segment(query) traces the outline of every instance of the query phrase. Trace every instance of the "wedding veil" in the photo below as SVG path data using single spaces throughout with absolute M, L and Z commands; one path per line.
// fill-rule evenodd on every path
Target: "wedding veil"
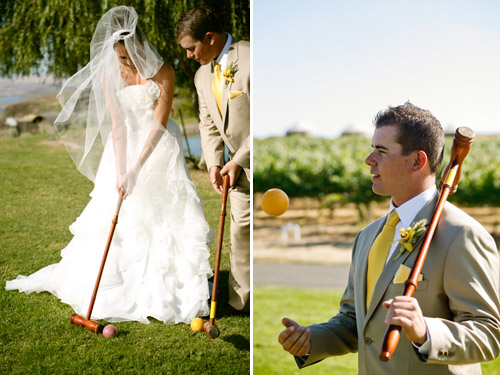
M 90 45 L 90 62 L 66 81 L 57 96 L 62 108 L 54 123 L 56 129 L 70 156 L 80 172 L 94 182 L 104 147 L 112 130 L 126 136 L 122 115 L 122 110 L 117 94 L 125 85 L 120 72 L 120 64 L 114 48 L 116 43 L 124 44 L 133 63 L 144 80 L 153 77 L 164 63 L 154 47 L 149 44 L 143 32 L 138 25 L 138 15 L 132 7 L 120 6 L 112 9 L 102 16 L 98 23 Z M 120 143 L 127 145 L 125 141 Z

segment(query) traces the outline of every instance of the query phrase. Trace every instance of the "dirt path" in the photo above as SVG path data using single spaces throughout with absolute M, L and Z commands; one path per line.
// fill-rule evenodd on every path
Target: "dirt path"
M 359 222 L 358 213 L 354 205 L 350 205 L 332 210 L 321 208 L 316 200 L 310 199 L 292 199 L 288 211 L 280 217 L 269 217 L 260 208 L 260 196 L 256 196 L 254 200 L 253 225 L 253 254 L 254 262 L 327 264 L 349 264 L 352 244 L 356 235 L 365 225 Z M 500 247 L 500 207 L 464 207 L 465 211 L 481 223 L 495 238 Z M 376 218 L 385 214 L 389 203 L 378 204 L 372 211 L 372 217 Z
M 349 270 L 349 265 L 341 264 L 306 264 L 282 263 L 254 262 L 253 267 L 253 285 L 306 288 L 333 289 L 345 289 L 347 283 Z

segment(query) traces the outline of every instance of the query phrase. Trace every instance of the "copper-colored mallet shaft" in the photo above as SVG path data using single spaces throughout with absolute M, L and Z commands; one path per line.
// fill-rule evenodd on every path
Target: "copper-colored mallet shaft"
M 470 149 L 473 141 L 475 137 L 475 133 L 469 128 L 465 127 L 461 127 L 456 130 L 454 139 L 452 144 L 450 160 L 443 171 L 439 185 L 440 195 L 434 214 L 412 270 L 405 284 L 403 295 L 411 297 L 417 288 L 418 277 L 422 270 L 432 238 L 436 229 L 446 201 L 449 195 L 455 193 L 461 176 L 461 172 L 462 164 Z M 385 362 L 389 361 L 399 342 L 401 327 L 394 325 L 390 325 L 385 334 L 382 346 L 382 350 L 379 359 Z
M 216 339 L 220 333 L 215 324 L 215 316 L 216 308 L 218 279 L 219 277 L 220 261 L 222 249 L 223 238 L 226 210 L 226 205 L 229 188 L 229 175 L 225 175 L 223 178 L 223 186 L 222 201 L 219 220 L 218 236 L 215 265 L 212 292 L 210 314 L 209 320 L 203 324 L 203 329 L 209 338 Z
M 118 217 L 125 191 L 121 188 L 119 191 L 119 196 L 116 211 L 112 221 L 111 229 L 108 238 L 95 285 L 91 298 L 87 314 L 85 318 L 75 313 L 71 315 L 70 319 L 71 323 L 85 327 L 90 330 L 96 333 L 102 332 L 103 326 L 99 323 L 90 319 L 96 298 L 97 293 L 104 268 L 110 247 L 117 223 L 118 223 Z

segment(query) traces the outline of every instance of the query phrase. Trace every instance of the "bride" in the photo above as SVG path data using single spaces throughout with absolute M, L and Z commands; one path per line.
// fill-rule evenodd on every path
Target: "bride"
M 77 314 L 84 315 L 87 310 L 114 213 L 119 189 L 123 189 L 125 198 L 102 277 L 91 319 L 102 319 L 112 322 L 133 320 L 149 324 L 148 316 L 167 323 L 190 322 L 194 317 L 208 315 L 208 279 L 211 275 L 208 244 L 211 231 L 204 217 L 200 200 L 185 164 L 179 128 L 169 117 L 173 98 L 174 74 L 172 67 L 165 64 L 137 24 L 137 14 L 133 8 L 121 6 L 110 10 L 100 19 L 90 45 L 91 62 L 65 82 L 58 96 L 63 108 L 54 124 L 79 171 L 95 183 L 90 202 L 70 228 L 74 237 L 61 254 L 60 263 L 50 265 L 27 277 L 21 275 L 7 283 L 7 290 L 16 289 L 25 293 L 48 291 L 72 307 Z

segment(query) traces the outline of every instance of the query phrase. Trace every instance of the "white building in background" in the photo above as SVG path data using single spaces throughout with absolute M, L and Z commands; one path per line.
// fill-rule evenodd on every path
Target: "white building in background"
M 459 127 L 453 124 L 449 124 L 445 127 L 444 128 L 444 132 L 446 136 L 450 135 L 454 136 L 457 128 Z
M 341 132 L 341 136 L 350 135 L 357 135 L 366 137 L 371 138 L 373 134 L 374 129 L 372 125 L 361 124 L 357 123 L 352 123 L 347 125 L 345 129 Z
M 296 122 L 291 124 L 286 132 L 286 136 L 295 135 L 300 135 L 314 137 L 314 133 L 311 131 L 312 127 L 308 124 L 306 123 Z

